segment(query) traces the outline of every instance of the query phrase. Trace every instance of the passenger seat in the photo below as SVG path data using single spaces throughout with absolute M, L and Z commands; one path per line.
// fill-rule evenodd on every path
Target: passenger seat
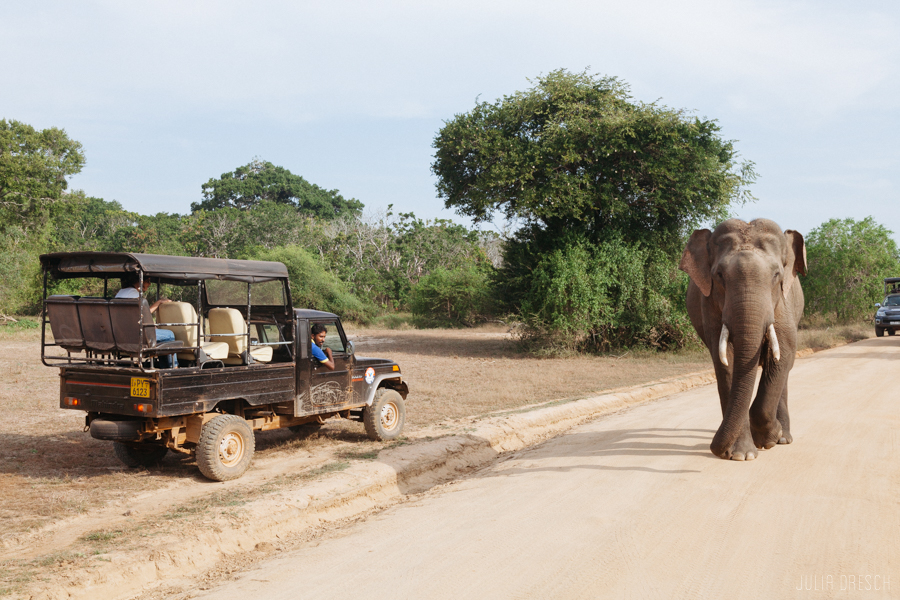
M 158 306 L 158 317 L 159 323 L 198 323 L 198 317 L 194 306 L 187 302 L 164 302 Z M 197 326 L 174 325 L 169 327 L 164 325 L 160 327 L 172 331 L 177 341 L 182 341 L 186 347 L 194 347 L 198 345 Z M 223 360 L 228 357 L 229 345 L 223 341 L 211 341 L 201 343 L 200 346 L 208 359 L 215 360 Z M 192 361 L 197 359 L 193 350 L 177 354 L 179 360 Z M 204 362 L 202 355 L 200 362 Z
M 247 331 L 246 324 L 239 310 L 231 308 L 214 308 L 209 311 L 209 329 L 211 334 L 235 334 L 227 337 L 218 337 L 214 339 L 226 341 L 229 349 L 227 358 L 223 359 L 224 364 L 234 365 L 249 364 L 253 362 L 267 363 L 272 360 L 273 352 L 273 346 L 264 346 L 252 347 L 247 353 Z

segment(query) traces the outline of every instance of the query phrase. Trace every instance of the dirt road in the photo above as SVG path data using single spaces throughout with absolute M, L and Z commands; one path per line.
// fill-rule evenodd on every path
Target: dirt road
M 720 420 L 714 385 L 703 387 L 594 421 L 535 448 L 506 457 L 467 480 L 440 487 L 301 548 L 262 563 L 213 590 L 191 590 L 186 597 L 222 600 L 321 598 L 795 598 L 900 598 L 900 341 L 883 337 L 824 352 L 798 362 L 790 380 L 794 444 L 765 451 L 755 462 L 727 462 L 712 456 L 707 447 Z

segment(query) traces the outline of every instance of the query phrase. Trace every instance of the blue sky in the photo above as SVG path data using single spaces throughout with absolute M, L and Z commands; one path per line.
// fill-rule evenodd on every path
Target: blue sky
M 435 195 L 431 143 L 444 120 L 473 108 L 476 98 L 490 101 L 530 86 L 528 79 L 558 68 L 617 76 L 630 84 L 636 100 L 653 101 L 719 120 L 724 138 L 735 140 L 742 157 L 756 162 L 759 179 L 752 189 L 759 201 L 738 210 L 742 218 L 766 217 L 805 233 L 830 218 L 874 218 L 897 233 L 900 227 L 900 5 L 892 2 L 629 1 L 492 2 L 463 0 L 452 2 L 349 2 L 25 1 L 11 0 L 0 4 L 0 118 L 17 119 L 41 128 L 58 126 L 83 143 L 88 163 L 69 185 L 141 213 L 188 212 L 190 203 L 200 200 L 200 185 L 258 157 L 287 168 L 321 186 L 360 200 L 370 209 L 394 208 L 428 218 L 457 218 Z

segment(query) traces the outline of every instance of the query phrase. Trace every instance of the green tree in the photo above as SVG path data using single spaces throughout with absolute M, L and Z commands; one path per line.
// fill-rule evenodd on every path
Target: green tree
M 72 251 L 83 250 L 104 251 L 113 249 L 117 232 L 121 229 L 134 227 L 139 215 L 124 210 L 120 203 L 87 196 L 82 190 L 63 195 L 60 201 L 53 204 L 50 209 L 50 249 L 54 251 Z
M 67 177 L 79 173 L 85 162 L 81 144 L 69 138 L 64 130 L 56 128 L 40 130 L 19 121 L 0 119 L 0 222 L 18 224 L 30 229 L 42 226 L 45 222 L 48 205 L 60 199 L 68 184 Z
M 873 305 L 883 300 L 883 278 L 900 276 L 900 255 L 891 231 L 868 217 L 860 221 L 852 219 L 831 219 L 811 231 L 805 240 L 807 249 L 808 275 L 803 281 L 807 314 L 819 314 L 827 321 L 843 323 L 870 318 L 873 313 Z
M 313 254 L 300 246 L 285 246 L 267 250 L 261 250 L 249 257 L 258 260 L 282 262 L 287 267 L 291 284 L 291 297 L 294 306 L 298 308 L 308 308 L 333 312 L 348 320 L 360 322 L 367 322 L 374 315 L 374 306 L 364 300 L 358 298 L 348 290 L 346 284 L 325 269 Z
M 628 87 L 618 79 L 558 70 L 538 79 L 534 88 L 508 96 L 494 103 L 481 102 L 471 111 L 446 122 L 434 141 L 436 153 L 432 169 L 438 179 L 437 190 L 447 206 L 478 221 L 489 219 L 497 212 L 557 232 L 579 228 L 594 238 L 619 238 L 630 242 L 645 241 L 674 250 L 680 247 L 682 235 L 699 223 L 724 217 L 731 202 L 752 199 L 744 187 L 755 178 L 752 162 L 739 165 L 732 142 L 721 139 L 717 122 L 690 117 L 685 111 L 631 101 Z
M 534 87 L 491 103 L 479 102 L 473 110 L 446 122 L 434 140 L 437 190 L 447 207 L 481 222 L 499 214 L 522 225 L 504 244 L 503 263 L 495 278 L 496 292 L 508 311 L 517 312 L 538 331 L 567 331 L 580 340 L 578 346 L 601 348 L 642 340 L 653 345 L 665 329 L 675 345 L 681 344 L 683 318 L 677 297 L 659 295 L 660 288 L 673 295 L 680 289 L 675 268 L 685 235 L 699 224 L 727 217 L 730 205 L 753 200 L 746 187 L 756 178 L 752 162 L 740 162 L 732 142 L 722 139 L 717 122 L 690 116 L 686 111 L 632 101 L 626 84 L 615 78 L 559 70 L 538 78 Z M 627 281 L 621 271 L 627 265 L 639 265 L 643 276 Z M 626 261 L 602 268 L 584 261 Z
M 301 213 L 323 219 L 332 219 L 345 215 L 359 214 L 364 206 L 356 199 L 346 199 L 335 190 L 326 190 L 283 168 L 266 161 L 255 159 L 248 164 L 224 174 L 218 179 L 211 179 L 201 186 L 204 200 L 199 203 L 192 203 L 192 211 L 204 210 L 211 211 L 228 207 L 243 209 L 249 209 L 264 201 L 294 206 Z

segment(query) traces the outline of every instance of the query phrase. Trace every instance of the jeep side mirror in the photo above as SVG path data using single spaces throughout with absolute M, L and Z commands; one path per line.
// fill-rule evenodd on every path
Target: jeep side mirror
M 348 341 L 347 352 L 348 355 L 353 355 L 355 351 L 354 345 L 353 341 Z
M 882 305 L 880 303 L 876 303 L 875 306 L 876 308 L 880 308 Z

